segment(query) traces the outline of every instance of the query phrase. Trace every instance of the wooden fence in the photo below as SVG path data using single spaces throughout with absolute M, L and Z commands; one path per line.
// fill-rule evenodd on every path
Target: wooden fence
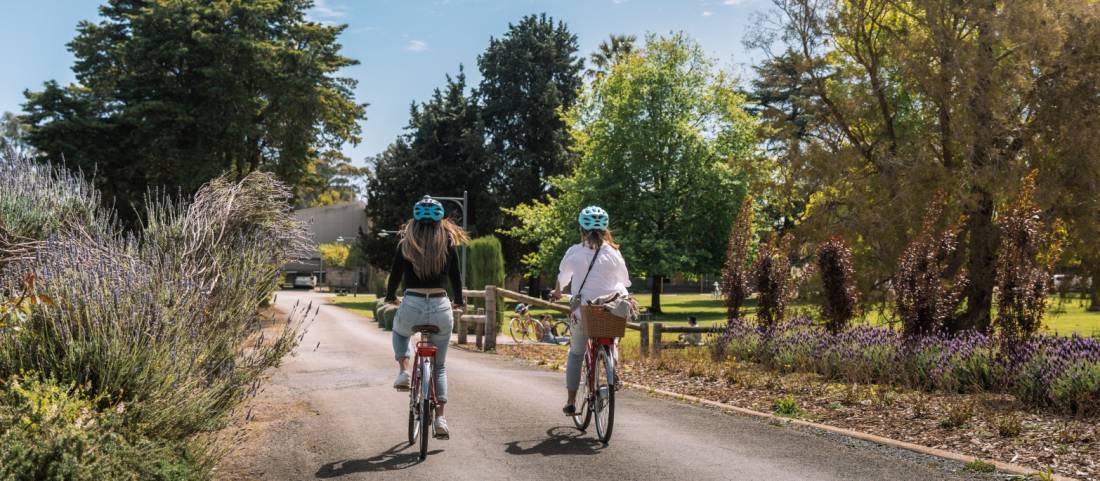
M 456 313 L 455 318 L 458 334 L 458 344 L 467 344 L 469 327 L 472 322 L 475 327 L 475 343 L 478 348 L 487 351 L 495 349 L 497 330 L 496 322 L 488 322 L 497 318 L 497 311 L 506 309 L 508 299 L 547 309 L 567 315 L 571 312 L 568 305 L 548 301 L 495 286 L 486 286 L 484 290 L 464 290 L 463 294 L 468 298 L 485 298 L 485 309 L 480 308 L 474 313 Z M 651 343 L 650 326 L 651 322 L 645 321 L 639 323 L 627 322 L 627 328 L 640 332 L 640 355 L 659 355 L 664 345 L 661 341 L 662 333 L 715 333 L 714 328 L 704 327 L 672 326 L 666 327 L 661 323 L 654 323 Z

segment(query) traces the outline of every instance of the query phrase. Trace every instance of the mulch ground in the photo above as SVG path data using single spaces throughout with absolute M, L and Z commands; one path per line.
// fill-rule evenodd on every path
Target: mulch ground
M 669 351 L 661 359 L 625 357 L 622 374 L 624 380 L 680 394 L 689 395 L 764 412 L 773 412 L 777 399 L 792 395 L 797 407 L 797 417 L 820 423 L 983 458 L 1008 462 L 1044 472 L 1049 471 L 1083 480 L 1100 481 L 1100 419 L 1072 417 L 1046 411 L 1026 408 L 1009 395 L 984 393 L 962 394 L 916 391 L 894 386 L 835 383 L 815 374 L 799 373 L 778 373 L 754 364 L 734 362 L 715 363 L 703 348 Z M 525 344 L 497 346 L 499 354 L 522 359 L 553 369 L 565 365 L 565 346 Z

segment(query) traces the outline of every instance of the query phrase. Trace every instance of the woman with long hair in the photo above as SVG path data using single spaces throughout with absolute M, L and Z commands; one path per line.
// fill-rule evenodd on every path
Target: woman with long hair
M 557 284 L 552 296 L 555 300 L 562 298 L 562 290 L 567 286 L 571 286 L 572 295 L 571 336 L 566 368 L 567 401 L 563 411 L 568 417 L 576 414 L 576 396 L 580 382 L 582 362 L 588 339 L 578 324 L 580 306 L 587 301 L 615 293 L 626 295 L 631 284 L 626 264 L 609 228 L 609 215 L 601 207 L 590 206 L 583 209 L 578 216 L 580 227 L 580 242 L 570 247 L 560 263 Z
M 385 302 L 399 305 L 394 321 L 392 336 L 394 353 L 399 369 L 393 388 L 404 391 L 409 389 L 408 361 L 411 356 L 410 340 L 415 326 L 429 324 L 438 327 L 439 331 L 428 338 L 437 348 L 434 365 L 437 398 L 439 403 L 434 422 L 435 438 L 449 439 L 449 430 L 444 415 L 444 406 L 447 401 L 447 385 L 445 361 L 453 325 L 453 309 L 465 306 L 460 275 L 457 247 L 469 240 L 467 232 L 446 218 L 443 204 L 427 195 L 414 205 L 412 218 L 401 228 L 401 236 L 390 272 Z M 396 292 L 403 279 L 405 288 L 403 301 L 397 301 Z M 449 300 L 445 287 L 448 281 L 454 294 L 454 301 Z

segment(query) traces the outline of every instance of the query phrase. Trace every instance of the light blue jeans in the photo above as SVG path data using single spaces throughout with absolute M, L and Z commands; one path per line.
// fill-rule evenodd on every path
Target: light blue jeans
M 447 297 L 424 298 L 406 295 L 403 299 L 394 318 L 392 341 L 395 359 L 412 358 L 411 337 L 415 334 L 413 328 L 418 325 L 430 324 L 439 327 L 439 333 L 428 336 L 428 341 L 435 345 L 437 349 L 433 365 L 435 377 L 437 399 L 444 404 L 447 399 L 447 386 L 445 364 L 447 351 L 453 326 L 453 316 L 451 302 Z M 416 369 L 417 365 L 410 368 Z
M 582 331 L 579 321 L 579 312 L 575 312 L 570 318 L 570 331 L 571 335 L 566 367 L 566 386 L 567 390 L 574 391 L 579 388 L 583 359 L 587 346 L 588 337 Z

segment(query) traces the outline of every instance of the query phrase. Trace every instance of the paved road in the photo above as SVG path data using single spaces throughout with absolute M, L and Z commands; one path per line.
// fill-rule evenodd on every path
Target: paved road
M 263 430 L 253 436 L 233 463 L 233 479 L 305 480 L 316 479 L 455 480 L 605 479 L 612 480 L 927 480 L 960 479 L 934 460 L 865 443 L 728 414 L 625 390 L 618 399 L 614 436 L 609 446 L 601 446 L 591 434 L 579 434 L 560 412 L 564 393 L 561 373 L 537 369 L 509 359 L 452 348 L 447 360 L 451 403 L 446 410 L 453 437 L 448 441 L 431 440 L 429 459 L 418 464 L 415 449 L 405 446 L 407 395 L 390 388 L 395 372 L 389 335 L 368 320 L 327 304 L 312 324 L 297 353 L 278 370 L 257 402 L 260 409 L 287 411 L 281 415 L 256 413 Z M 279 294 L 277 304 L 286 308 L 299 299 L 317 298 L 315 294 L 286 292 Z

